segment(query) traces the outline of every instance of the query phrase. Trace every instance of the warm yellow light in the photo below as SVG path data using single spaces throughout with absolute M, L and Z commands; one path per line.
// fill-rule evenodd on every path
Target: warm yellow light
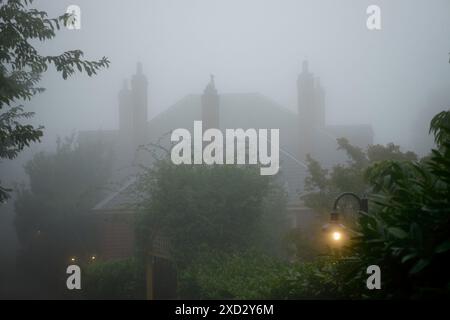
M 96 256 L 91 256 L 91 260 L 95 260 L 96 258 Z
M 77 261 L 76 260 L 76 258 L 72 257 L 71 260 L 73 262 Z
M 332 234 L 332 238 L 334 241 L 338 241 L 341 240 L 342 236 L 342 234 L 341 233 L 336 231 L 337 232 L 333 232 Z

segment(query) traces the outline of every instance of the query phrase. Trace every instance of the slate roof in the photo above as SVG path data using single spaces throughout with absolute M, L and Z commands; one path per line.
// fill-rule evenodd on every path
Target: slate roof
M 289 198 L 293 201 L 298 199 L 298 194 L 303 192 L 303 181 L 307 174 L 306 166 L 298 155 L 298 127 L 297 114 L 281 106 L 272 100 L 258 93 L 232 93 L 228 94 L 220 94 L 220 125 L 222 130 L 226 128 L 268 128 L 275 128 L 280 129 L 280 160 L 281 166 L 279 178 L 288 191 Z M 148 140 L 154 143 L 159 142 L 168 147 L 170 140 L 170 131 L 181 127 L 192 131 L 194 120 L 201 120 L 201 95 L 187 95 L 169 108 L 148 122 Z M 317 129 L 314 135 L 318 147 L 314 155 L 326 168 L 345 160 L 344 154 L 335 153 L 337 147 L 336 138 L 344 136 L 348 138 L 351 143 L 364 147 L 372 143 L 373 132 L 370 126 L 358 125 L 360 126 L 328 126 L 322 129 Z M 132 183 L 132 182 L 107 197 L 93 209 L 98 210 L 112 209 L 124 206 L 128 202 L 132 202 L 125 193 Z M 108 132 L 85 132 L 81 134 L 84 141 L 103 139 L 113 143 L 118 131 Z
M 111 193 L 96 205 L 93 209 L 95 211 L 102 211 L 125 210 L 129 209 L 133 206 L 135 197 L 133 197 L 133 189 L 136 182 L 136 178 L 132 177 L 117 190 Z

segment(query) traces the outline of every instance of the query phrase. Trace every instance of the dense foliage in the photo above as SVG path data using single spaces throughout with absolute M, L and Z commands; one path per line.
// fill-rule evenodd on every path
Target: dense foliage
M 307 203 L 318 210 L 330 208 L 333 198 L 340 192 L 349 191 L 368 194 L 371 201 L 369 213 L 351 217 L 345 222 L 354 229 L 352 239 L 342 253 L 342 257 L 324 273 L 328 277 L 340 279 L 332 290 L 334 297 L 357 298 L 423 298 L 448 297 L 450 292 L 450 277 L 448 273 L 450 257 L 450 210 L 450 112 L 446 111 L 436 115 L 431 124 L 430 132 L 434 134 L 437 146 L 430 155 L 419 161 L 413 153 L 401 153 L 398 147 L 391 144 L 386 147 L 380 146 L 370 146 L 366 153 L 342 140 L 338 141 L 340 148 L 346 150 L 351 160 L 348 164 L 335 166 L 331 171 L 323 169 L 316 160 L 309 158 L 310 177 L 306 181 L 309 188 L 314 191 L 305 197 Z M 365 269 L 371 265 L 377 265 L 381 268 L 382 290 L 368 291 L 365 285 L 368 276 Z M 304 274 L 299 274 L 297 281 L 291 282 L 294 289 L 304 292 Z M 319 283 L 315 289 L 323 288 L 323 283 Z M 286 297 L 293 297 L 286 292 Z M 294 297 L 302 296 L 295 293 Z
M 246 251 L 226 254 L 218 252 L 213 253 L 209 252 L 201 254 L 190 266 L 182 271 L 179 276 L 180 294 L 182 298 L 199 299 L 325 299 L 348 298 L 351 290 L 345 276 L 348 272 L 348 266 L 335 260 L 327 258 L 317 258 L 313 261 L 290 263 L 272 256 L 253 251 Z
M 144 196 L 141 219 L 138 225 L 140 235 L 151 235 L 155 229 L 169 238 L 173 253 L 178 263 L 189 263 L 195 256 L 200 248 L 207 247 L 211 250 L 230 252 L 250 247 L 257 247 L 266 251 L 279 252 L 280 241 L 286 217 L 284 192 L 267 176 L 260 176 L 258 168 L 247 166 L 239 166 L 173 165 L 169 159 L 159 161 L 152 169 L 148 169 L 142 176 L 140 182 L 140 191 Z
M 390 160 L 401 161 L 413 161 L 417 160 L 417 155 L 410 151 L 402 152 L 399 146 L 391 143 L 385 146 L 381 145 L 369 145 L 366 150 L 356 146 L 351 145 L 347 139 L 343 138 L 337 139 L 338 149 L 346 153 L 348 160 L 346 164 L 338 164 L 329 169 L 323 168 L 318 161 L 308 155 L 308 167 L 309 175 L 305 180 L 305 188 L 309 193 L 303 196 L 306 205 L 322 213 L 328 213 L 333 204 L 334 198 L 341 193 L 349 191 L 362 195 L 370 192 L 370 186 L 365 178 L 365 173 L 368 167 L 378 162 Z
M 25 169 L 30 181 L 29 187 L 22 187 L 18 192 L 15 204 L 15 225 L 17 234 L 21 247 L 19 258 L 19 265 L 25 268 L 25 272 L 31 268 L 36 278 L 47 279 L 49 284 L 60 280 L 56 275 L 64 275 L 61 271 L 72 256 L 77 256 L 78 262 L 85 257 L 91 255 L 89 237 L 89 224 L 86 220 L 86 214 L 99 199 L 102 189 L 109 178 L 111 170 L 111 152 L 104 145 L 96 145 L 78 146 L 73 137 L 59 142 L 55 153 L 43 152 L 37 154 L 26 164 Z
M 285 238 L 291 246 L 293 256 L 302 261 L 315 259 L 317 255 L 326 252 L 327 243 L 322 231 L 322 226 L 329 221 L 329 215 L 336 197 L 341 193 L 350 191 L 362 196 L 370 193 L 371 187 L 364 174 L 370 166 L 386 160 L 415 161 L 418 157 L 412 152 L 402 152 L 399 146 L 392 143 L 385 145 L 369 145 L 366 150 L 350 144 L 348 140 L 344 138 L 337 139 L 338 151 L 344 151 L 347 157 L 347 162 L 338 164 L 328 169 L 322 167 L 320 163 L 309 155 L 307 158 L 309 175 L 305 179 L 305 192 L 301 197 L 307 206 L 313 209 L 317 214 L 317 219 L 308 230 L 296 229 L 289 231 Z M 339 211 L 343 222 L 349 227 L 353 227 L 356 221 L 359 204 L 352 198 L 343 198 L 339 203 Z
M 145 276 L 142 264 L 133 259 L 109 261 L 104 262 L 97 261 L 88 265 L 84 268 L 83 279 L 83 298 L 91 299 L 112 300 L 118 299 L 122 300 L 127 299 L 145 299 Z
M 279 280 L 288 268 L 286 263 L 267 255 L 252 251 L 246 251 L 244 252 L 225 253 L 219 252 L 203 252 L 197 256 L 195 260 L 186 268 L 181 271 L 179 276 L 180 296 L 183 298 L 194 299 L 266 299 L 272 295 L 272 288 L 276 286 Z
M 34 0 L 0 0 L 0 159 L 14 159 L 20 151 L 29 146 L 33 142 L 39 141 L 43 134 L 43 126 L 36 127 L 30 124 L 24 124 L 20 121 L 34 116 L 32 112 L 26 112 L 21 104 L 24 100 L 29 100 L 35 95 L 44 91 L 44 88 L 38 86 L 43 73 L 52 65 L 64 79 L 74 74 L 76 70 L 80 72 L 84 71 L 90 76 L 94 75 L 99 69 L 109 66 L 109 61 L 105 57 L 98 61 L 83 60 L 83 52 L 79 50 L 68 51 L 57 55 L 41 55 L 35 45 L 36 43 L 48 41 L 56 36 L 56 32 L 73 17 L 66 14 L 53 18 L 48 18 L 47 13 L 30 7 Z M 10 189 L 0 185 L 0 202 L 5 201 L 9 196 Z
M 388 298 L 430 298 L 450 295 L 450 276 L 448 272 L 450 264 L 450 111 L 439 113 L 432 121 L 430 131 L 434 134 L 437 147 L 432 151 L 431 155 L 419 162 L 407 161 L 384 161 L 371 166 L 366 173 L 373 190 L 373 207 L 369 215 L 362 216 L 358 222 L 360 236 L 355 239 L 350 249 L 350 254 L 356 257 L 361 265 L 376 264 L 382 268 L 382 278 L 383 290 L 380 290 L 379 295 Z M 359 271 L 353 278 L 362 280 L 366 275 Z
M 311 192 L 305 198 L 306 202 L 320 212 L 329 212 L 332 200 L 339 192 L 352 191 L 371 195 L 370 214 L 350 217 L 346 220 L 353 229 L 353 238 L 339 256 L 319 257 L 320 252 L 311 240 L 293 230 L 286 235 L 277 234 L 298 246 L 308 254 L 298 255 L 294 264 L 273 255 L 251 250 L 255 221 L 261 220 L 263 211 L 255 210 L 255 205 L 261 209 L 268 185 L 248 168 L 177 167 L 163 161 L 145 179 L 146 191 L 155 197 L 147 200 L 145 218 L 169 234 L 175 248 L 186 254 L 177 256 L 190 261 L 180 267 L 180 295 L 186 298 L 260 299 L 269 298 L 283 299 L 390 298 L 416 298 L 448 296 L 449 278 L 447 274 L 450 248 L 449 232 L 450 164 L 450 112 L 443 112 L 434 118 L 430 129 L 436 136 L 437 148 L 427 157 L 418 162 L 416 155 L 410 152 L 403 152 L 394 144 L 369 146 L 366 151 L 351 145 L 344 139 L 338 139 L 339 148 L 347 152 L 350 161 L 327 170 L 322 168 L 318 162 L 309 157 L 310 176 L 305 183 Z M 369 265 L 379 265 L 382 271 L 382 290 L 368 290 L 366 286 L 367 275 L 366 270 Z M 233 217 L 238 223 L 231 223 L 223 217 Z M 241 214 L 233 214 L 232 208 Z M 230 228 L 227 234 L 222 228 Z M 252 193 L 256 189 L 264 192 Z M 319 231 L 316 239 L 321 238 Z M 240 208 L 247 209 L 241 213 Z

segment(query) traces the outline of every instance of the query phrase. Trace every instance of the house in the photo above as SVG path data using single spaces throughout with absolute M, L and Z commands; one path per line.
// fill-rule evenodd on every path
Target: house
M 231 128 L 272 128 L 280 130 L 280 171 L 276 178 L 285 188 L 290 200 L 288 210 L 292 216 L 293 226 L 307 227 L 313 219 L 314 213 L 299 202 L 299 194 L 304 191 L 304 179 L 308 173 L 305 161 L 306 155 L 310 154 L 327 167 L 343 161 L 345 158 L 336 153 L 336 138 L 346 137 L 351 143 L 364 148 L 373 143 L 373 133 L 370 125 L 342 126 L 330 126 L 325 123 L 325 91 L 318 80 L 309 70 L 308 62 L 304 61 L 297 81 L 298 113 L 293 112 L 260 93 L 221 93 L 217 90 L 213 76 L 202 94 L 191 94 L 182 98 L 176 103 L 149 121 L 147 120 L 148 108 L 148 83 L 143 71 L 142 65 L 138 64 L 136 73 L 131 80 L 131 87 L 125 82 L 119 94 L 119 129 L 111 131 L 98 131 L 80 132 L 79 137 L 80 144 L 103 142 L 109 144 L 116 152 L 115 177 L 116 181 L 124 181 L 118 190 L 106 196 L 92 211 L 93 218 L 99 226 L 99 256 L 105 259 L 117 259 L 129 257 L 133 254 L 135 212 L 133 208 L 134 200 L 130 191 L 134 182 L 132 178 L 138 171 L 138 164 L 151 165 L 153 159 L 140 146 L 154 143 L 170 149 L 170 132 L 178 128 L 186 128 L 192 131 L 194 121 L 202 120 L 205 127 L 222 129 Z M 165 259 L 163 265 L 169 259 L 169 255 L 165 253 L 159 255 L 158 259 Z M 155 252 L 149 252 L 149 259 L 156 257 Z M 150 292 L 149 297 L 158 296 Z M 160 268 L 154 265 L 152 271 Z

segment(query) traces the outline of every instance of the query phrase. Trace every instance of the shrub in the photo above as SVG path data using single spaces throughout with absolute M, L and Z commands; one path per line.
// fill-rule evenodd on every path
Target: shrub
M 93 299 L 111 300 L 116 299 L 145 299 L 145 274 L 141 264 L 138 263 L 136 259 L 123 260 L 103 262 L 96 262 L 89 265 L 85 270 L 83 277 L 82 288 L 85 293 L 86 298 Z
M 206 251 L 199 255 L 197 260 L 180 274 L 180 297 L 189 299 L 331 299 L 349 297 L 350 284 L 346 282 L 345 275 L 349 273 L 351 264 L 329 258 L 317 259 L 312 262 L 303 262 L 291 263 L 268 256 L 254 251 L 250 251 L 232 254 L 219 254 Z
M 197 259 L 187 268 L 180 273 L 179 282 L 180 295 L 182 298 L 195 299 L 264 299 L 268 298 L 273 287 L 282 273 L 287 269 L 287 264 L 263 254 L 255 252 L 244 252 L 231 254 L 215 253 L 210 251 L 206 251 L 198 255 Z
M 369 215 L 362 216 L 359 220 L 359 234 L 351 248 L 351 254 L 358 258 L 361 268 L 354 278 L 361 280 L 367 276 L 364 271 L 367 266 L 373 264 L 379 265 L 382 271 L 382 288 L 377 296 L 388 298 L 426 298 L 450 296 L 450 223 L 450 111 L 439 113 L 432 121 L 431 130 L 435 135 L 437 147 L 429 157 L 420 162 L 402 161 L 386 161 L 378 163 L 368 169 L 367 176 L 375 194 L 372 198 L 374 205 Z

